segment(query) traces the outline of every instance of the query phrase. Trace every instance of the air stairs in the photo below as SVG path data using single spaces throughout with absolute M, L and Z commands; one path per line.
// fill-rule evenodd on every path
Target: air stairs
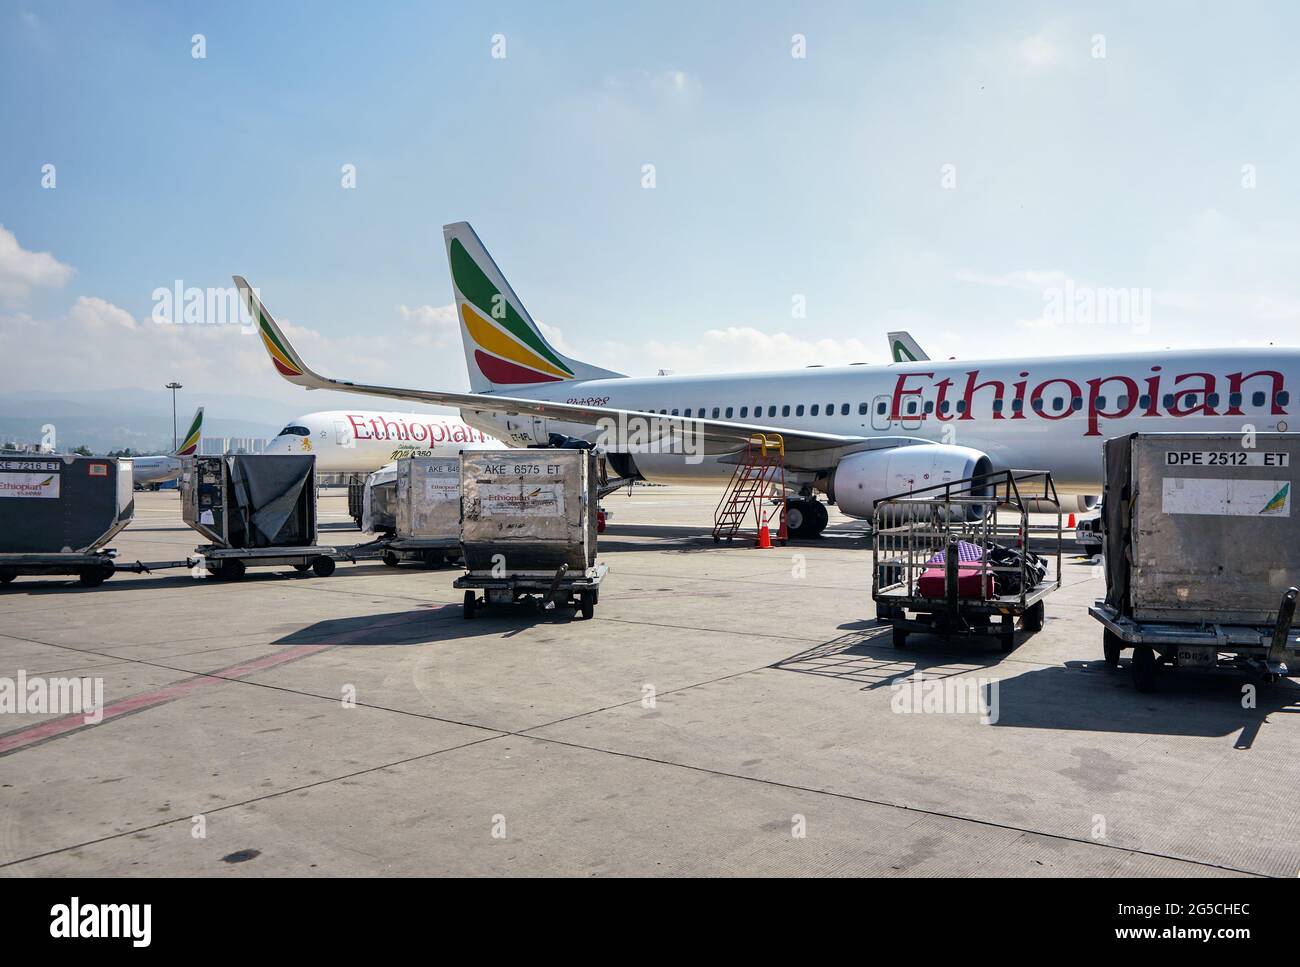
M 765 527 L 779 544 L 785 544 L 787 539 L 784 463 L 784 442 L 781 435 L 757 433 L 750 437 L 741 460 L 737 466 L 715 511 L 712 535 L 715 543 L 732 540 L 752 511 L 760 538 Z

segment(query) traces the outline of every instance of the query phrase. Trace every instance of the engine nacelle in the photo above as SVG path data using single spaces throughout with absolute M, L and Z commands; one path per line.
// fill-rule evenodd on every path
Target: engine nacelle
M 871 519 L 875 502 L 885 497 L 992 473 L 992 463 L 987 455 L 971 448 L 944 444 L 918 444 L 852 454 L 841 461 L 831 477 L 829 495 L 843 513 L 862 519 Z M 992 483 L 985 488 L 975 490 L 971 496 L 992 496 Z

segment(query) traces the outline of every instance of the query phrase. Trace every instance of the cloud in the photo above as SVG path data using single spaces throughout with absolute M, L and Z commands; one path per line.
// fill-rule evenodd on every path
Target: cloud
M 1058 46 L 1041 33 L 1025 38 L 1017 45 L 1016 50 L 1019 65 L 1023 68 L 1030 71 L 1037 71 L 1051 67 L 1060 61 L 1061 52 Z
M 22 247 L 14 234 L 0 225 L 0 302 L 8 306 L 21 305 L 35 288 L 58 288 L 66 284 L 73 275 L 73 269 L 55 258 L 48 252 L 31 252 Z
M 427 304 L 412 308 L 403 304 L 398 306 L 398 311 L 404 321 L 416 331 L 415 341 L 419 344 L 441 349 L 460 344 L 459 335 L 459 325 L 454 306 L 450 304 L 436 307 Z

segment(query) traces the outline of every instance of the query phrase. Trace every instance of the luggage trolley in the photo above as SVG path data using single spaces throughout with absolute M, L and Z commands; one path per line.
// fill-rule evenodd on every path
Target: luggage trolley
M 939 484 L 876 501 L 873 516 L 873 593 L 878 619 L 892 624 L 894 646 L 902 648 L 910 632 L 925 632 L 944 636 L 996 637 L 1003 652 L 1013 649 L 1016 619 L 1025 631 L 1036 632 L 1043 627 L 1046 596 L 1060 587 L 1062 548 L 1061 511 L 1053 479 L 1048 472 L 1008 470 Z M 1055 520 L 1048 524 L 1033 524 L 1030 513 L 1051 514 Z M 1034 541 L 1046 545 L 1046 557 L 1031 551 Z

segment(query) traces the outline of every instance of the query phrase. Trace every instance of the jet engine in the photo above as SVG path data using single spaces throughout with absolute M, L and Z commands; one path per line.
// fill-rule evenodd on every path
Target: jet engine
M 888 496 L 920 490 L 937 485 L 990 474 L 993 466 L 988 455 L 971 448 L 944 444 L 916 444 L 853 454 L 840 461 L 830 480 L 829 495 L 843 513 L 862 519 L 871 519 L 875 502 Z M 992 496 L 992 482 L 983 487 L 976 486 L 969 496 Z M 992 507 L 984 504 L 984 513 Z

